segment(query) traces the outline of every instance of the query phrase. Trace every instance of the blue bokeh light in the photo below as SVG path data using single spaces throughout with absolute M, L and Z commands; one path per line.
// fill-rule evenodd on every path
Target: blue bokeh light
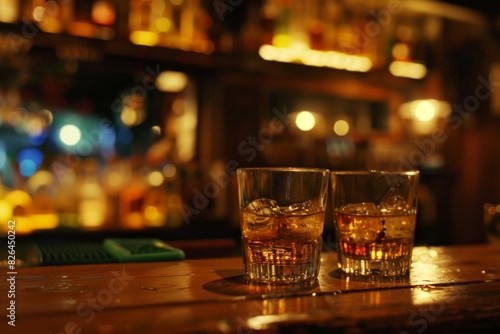
M 19 164 L 20 172 L 22 176 L 28 177 L 34 174 L 39 167 L 43 160 L 43 155 L 41 151 L 35 148 L 27 148 L 19 151 L 18 156 L 18 160 Z

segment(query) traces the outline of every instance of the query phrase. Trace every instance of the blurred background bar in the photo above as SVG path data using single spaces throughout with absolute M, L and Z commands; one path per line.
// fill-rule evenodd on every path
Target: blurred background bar
M 418 169 L 421 173 L 416 244 L 436 245 L 486 242 L 489 234 L 499 234 L 500 193 L 500 5 L 497 1 L 433 0 L 232 0 L 0 0 L 0 232 L 5 235 L 9 218 L 17 219 L 17 233 L 27 239 L 53 237 L 96 240 L 108 236 L 153 236 L 176 242 L 186 248 L 193 239 L 193 253 L 203 254 L 199 245 L 217 245 L 217 254 L 224 253 L 240 240 L 234 169 L 251 166 L 304 166 L 334 169 Z M 325 223 L 325 240 L 334 240 L 331 214 Z

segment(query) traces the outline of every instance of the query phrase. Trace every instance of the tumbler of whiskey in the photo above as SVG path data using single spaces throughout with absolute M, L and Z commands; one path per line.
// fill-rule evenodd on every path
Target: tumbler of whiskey
M 417 194 L 419 171 L 333 171 L 331 175 L 332 198 L 336 238 L 338 245 L 338 259 L 340 268 L 347 274 L 362 275 L 398 276 L 409 273 L 411 261 L 417 210 Z
M 320 267 L 320 256 L 322 245 L 322 237 L 328 190 L 329 171 L 325 169 L 299 168 L 244 168 L 237 171 L 239 191 L 240 215 L 242 238 L 243 258 L 247 277 L 254 282 L 281 284 L 307 281 L 312 282 L 316 280 Z

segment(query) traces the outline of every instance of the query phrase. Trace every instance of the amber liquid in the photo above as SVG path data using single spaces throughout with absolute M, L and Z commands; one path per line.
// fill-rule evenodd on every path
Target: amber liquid
M 319 271 L 320 255 L 322 244 L 321 236 L 324 224 L 324 212 L 305 215 L 294 213 L 293 215 L 274 217 L 257 215 L 253 213 L 242 211 L 241 218 L 242 240 L 246 275 L 252 280 L 264 282 L 285 283 L 316 279 Z
M 336 229 L 339 245 L 339 258 L 342 269 L 347 273 L 364 275 L 375 274 L 380 274 L 389 276 L 405 274 L 409 269 L 413 245 L 413 240 L 416 218 L 416 214 L 396 215 L 362 215 L 339 213 L 335 213 Z

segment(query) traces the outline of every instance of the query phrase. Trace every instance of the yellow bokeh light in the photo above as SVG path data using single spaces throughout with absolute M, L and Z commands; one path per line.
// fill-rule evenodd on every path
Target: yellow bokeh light
M 43 6 L 36 6 L 33 11 L 32 14 L 34 20 L 38 22 L 40 22 L 44 19 L 45 15 L 45 10 Z
M 113 4 L 107 1 L 99 0 L 95 1 L 91 11 L 91 16 L 94 22 L 98 24 L 107 25 L 112 25 L 115 21 L 116 17 L 115 14 L 115 10 Z
M 130 34 L 130 38 L 131 42 L 137 45 L 152 46 L 158 44 L 159 40 L 159 36 L 158 34 L 154 32 L 137 30 L 138 31 L 134 31 Z
M 65 145 L 72 146 L 76 145 L 80 140 L 81 138 L 81 133 L 80 129 L 76 126 L 72 124 L 68 124 L 64 126 L 60 129 L 59 135 L 60 139 Z
M 148 177 L 148 183 L 152 186 L 159 186 L 163 183 L 164 179 L 164 178 L 163 174 L 159 171 L 154 171 L 150 173 Z
M 179 92 L 183 90 L 187 85 L 189 81 L 188 77 L 185 73 L 172 71 L 166 71 L 159 74 L 156 79 L 156 85 L 160 91 L 167 92 Z
M 167 178 L 171 178 L 175 176 L 177 172 L 175 165 L 171 164 L 166 164 L 163 168 L 163 175 Z
M 107 177 L 107 182 L 109 186 L 113 188 L 117 188 L 121 186 L 124 180 L 123 181 L 123 176 L 118 172 L 114 171 L 114 172 L 109 173 Z
M 159 18 L 155 21 L 156 29 L 161 32 L 167 32 L 171 30 L 172 26 L 172 21 L 165 17 L 160 17 L 162 18 Z
M 348 133 L 350 128 L 348 122 L 347 122 L 344 120 L 339 120 L 335 122 L 334 125 L 333 129 L 335 134 L 339 136 L 344 136 Z
M 410 53 L 410 49 L 408 45 L 403 43 L 398 43 L 393 46 L 392 53 L 393 58 L 398 59 L 406 59 L 409 57 Z
M 419 101 L 415 108 L 415 117 L 419 120 L 424 122 L 429 121 L 435 118 L 436 114 L 436 110 L 435 106 L 431 102 L 427 100 L 422 100 L 424 101 Z
M 405 77 L 415 79 L 420 79 L 426 76 L 427 72 L 427 69 L 425 65 L 417 63 L 402 61 L 394 61 L 389 65 L 389 70 L 392 75 L 399 77 Z
M 303 131 L 309 131 L 314 128 L 316 121 L 314 116 L 311 112 L 307 111 L 302 111 L 298 113 L 298 114 L 295 121 L 298 128 Z
M 0 14 L 0 22 L 13 23 L 18 19 L 19 15 L 19 7 L 18 1 L 10 0 L 0 0 L 0 5 L 1 9 Z

